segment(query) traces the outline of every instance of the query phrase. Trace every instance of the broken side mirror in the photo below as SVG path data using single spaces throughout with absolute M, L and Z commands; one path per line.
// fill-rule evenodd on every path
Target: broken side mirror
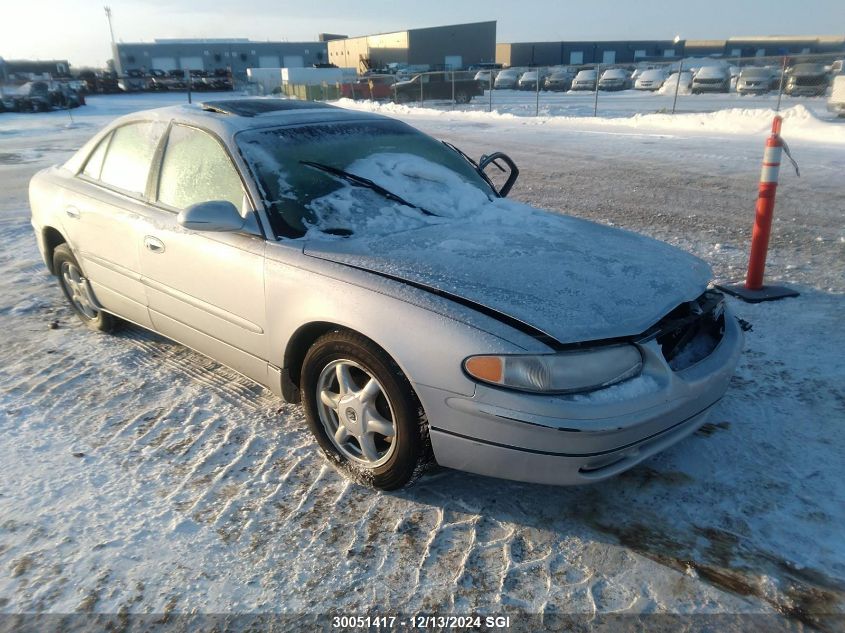
M 507 155 L 501 152 L 495 152 L 495 153 L 482 156 L 477 167 L 487 176 L 492 184 L 494 181 L 487 172 L 487 166 L 492 165 L 502 173 L 507 175 L 506 181 L 497 191 L 498 195 L 502 197 L 506 197 L 515 183 L 519 174 L 519 170 L 513 160 Z

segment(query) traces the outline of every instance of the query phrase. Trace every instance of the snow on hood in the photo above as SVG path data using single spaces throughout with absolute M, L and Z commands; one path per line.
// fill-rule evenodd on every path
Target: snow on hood
M 701 295 L 712 275 L 706 263 L 665 243 L 629 232 L 499 199 L 492 199 L 451 171 L 418 157 L 399 154 L 378 154 L 352 164 L 347 170 L 371 179 L 396 194 L 443 217 L 425 216 L 415 209 L 384 201 L 373 211 L 374 193 L 360 188 L 344 187 L 312 204 L 320 220 L 306 235 L 306 255 L 359 267 L 454 294 L 528 323 L 564 344 L 640 334 L 676 306 Z M 340 238 L 322 233 L 321 228 L 344 227 L 354 232 L 350 237 Z

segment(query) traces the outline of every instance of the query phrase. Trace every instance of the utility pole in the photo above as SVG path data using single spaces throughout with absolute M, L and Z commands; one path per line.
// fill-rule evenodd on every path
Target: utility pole
M 104 6 L 105 14 L 107 18 L 109 25 L 111 39 L 111 43 L 114 47 L 115 41 L 112 23 L 112 14 L 110 6 Z

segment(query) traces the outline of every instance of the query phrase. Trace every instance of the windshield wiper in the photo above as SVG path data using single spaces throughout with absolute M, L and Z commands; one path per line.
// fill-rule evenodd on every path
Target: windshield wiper
M 410 207 L 417 209 L 425 215 L 432 216 L 438 215 L 420 206 L 413 204 L 377 184 L 371 180 L 332 166 L 310 161 L 298 161 L 303 165 L 326 172 L 358 186 L 370 189 L 390 200 L 401 204 Z

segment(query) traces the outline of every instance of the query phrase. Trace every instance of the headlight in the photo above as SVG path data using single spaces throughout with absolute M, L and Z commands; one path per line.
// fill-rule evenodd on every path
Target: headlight
M 469 357 L 463 363 L 466 374 L 480 381 L 513 389 L 542 393 L 573 393 L 600 389 L 638 375 L 643 365 L 642 355 L 637 347 L 625 344 L 607 346 L 543 355 L 482 355 Z

